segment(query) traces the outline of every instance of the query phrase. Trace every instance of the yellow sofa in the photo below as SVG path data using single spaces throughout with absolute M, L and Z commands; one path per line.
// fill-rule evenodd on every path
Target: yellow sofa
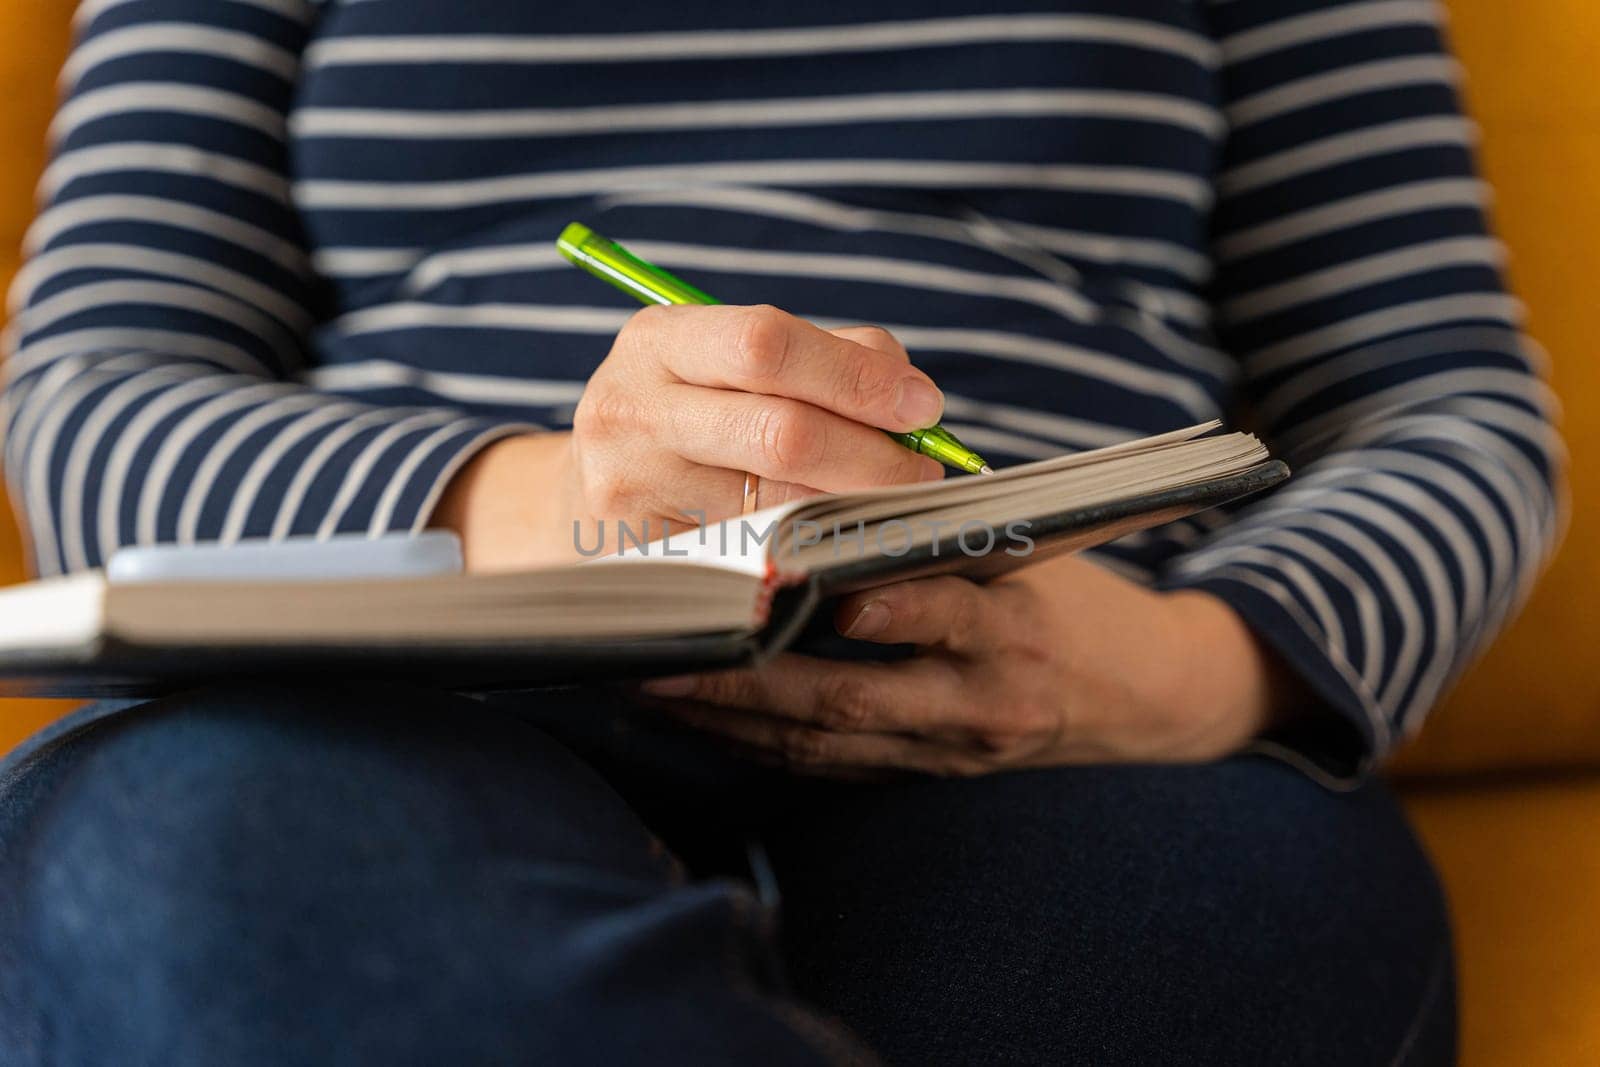
M 33 186 L 44 164 L 43 139 L 55 100 L 55 75 L 69 42 L 68 22 L 73 5 L 69 0 L 0 0 L 0 273 L 0 284 L 7 288 L 18 264 L 20 246 L 31 212 Z M 44 701 L 0 701 L 0 753 L 9 750 L 21 739 L 62 714 L 71 705 Z M 0 585 L 23 580 L 25 568 L 18 534 L 6 508 L 0 508 Z M 4 320 L 5 303 L 0 300 L 0 323 Z
M 1397 762 L 1394 773 L 1415 822 L 1442 870 L 1457 921 L 1463 1004 L 1463 1062 L 1470 1067 L 1600 1064 L 1600 795 L 1600 469 L 1600 363 L 1586 345 L 1600 339 L 1600 11 L 1594 0 L 1450 0 L 1454 41 L 1469 73 L 1468 98 L 1484 131 L 1483 163 L 1498 192 L 1497 222 L 1513 253 L 1513 280 L 1531 309 L 1532 331 L 1554 355 L 1553 380 L 1568 409 L 1565 428 L 1573 454 L 1573 519 L 1565 548 L 1518 623 L 1433 716 L 1421 739 Z M 53 76 L 66 46 L 70 0 L 0 0 L 0 142 L 7 154 L 0 172 L 0 279 L 13 271 L 53 97 Z M 64 710 L 65 704 L 0 702 L 0 753 Z M 16 532 L 0 518 L 0 582 L 16 581 L 23 573 Z

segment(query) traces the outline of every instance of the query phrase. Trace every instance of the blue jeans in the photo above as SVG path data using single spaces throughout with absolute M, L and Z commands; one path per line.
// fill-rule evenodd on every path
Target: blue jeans
M 378 686 L 259 684 L 197 692 L 129 708 L 96 707 L 45 733 L 0 765 L 0 1061 L 7 1065 L 583 1064 L 1082 1063 L 1438 1064 L 1454 1059 L 1453 977 L 1447 919 L 1436 882 L 1391 798 L 1379 784 L 1334 796 L 1272 761 L 1239 758 L 1208 767 L 1062 769 L 971 780 L 842 785 L 798 780 L 748 764 L 597 687 L 489 700 Z

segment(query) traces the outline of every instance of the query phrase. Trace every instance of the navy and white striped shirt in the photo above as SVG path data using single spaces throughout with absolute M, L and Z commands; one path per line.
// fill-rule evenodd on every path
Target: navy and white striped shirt
M 121 544 L 418 528 L 453 471 L 487 440 L 531 426 L 561 427 L 631 307 L 557 259 L 552 237 L 578 217 L 733 303 L 773 302 L 826 325 L 885 324 L 947 392 L 949 427 L 1001 463 L 1092 447 L 1220 416 L 1261 433 L 1298 475 L 1275 495 L 1118 542 L 1096 558 L 1146 583 L 1204 588 L 1226 599 L 1290 660 L 1347 725 L 1345 751 L 1322 754 L 1337 771 L 1361 770 L 1409 729 L 1521 600 L 1561 524 L 1561 445 L 1548 420 L 1553 404 L 1502 278 L 1450 59 L 1430 0 L 864 0 L 827 6 L 774 0 L 509 4 L 497 0 L 86 0 L 23 274 L 18 277 L 6 372 L 6 472 L 27 518 L 36 569 L 45 575 L 94 566 Z

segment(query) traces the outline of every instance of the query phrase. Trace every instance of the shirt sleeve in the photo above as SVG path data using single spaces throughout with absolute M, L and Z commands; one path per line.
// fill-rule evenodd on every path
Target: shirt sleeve
M 1296 470 L 1284 489 L 1241 510 L 1233 523 L 1170 565 L 1162 585 L 1204 589 L 1228 601 L 1306 681 L 1325 707 L 1267 745 L 1336 779 L 1356 779 L 1419 724 L 1440 693 L 1522 602 L 1564 522 L 1563 454 L 1537 348 L 1520 332 L 1520 308 L 1503 286 L 1504 251 L 1485 226 L 1486 189 L 1473 170 L 1474 128 L 1458 106 L 1459 67 L 1446 50 L 1434 2 L 1330 2 L 1326 0 L 1211 0 L 1206 9 L 1221 49 L 1220 87 L 1229 131 L 1215 183 L 1213 308 L 1219 341 L 1238 360 L 1242 420 Z
M 78 41 L 61 77 L 66 95 L 51 127 L 52 161 L 41 183 L 41 209 L 25 243 L 27 260 L 12 290 L 4 379 L 5 472 L 30 539 L 34 570 L 46 575 L 96 566 L 120 545 L 407 530 L 423 525 L 450 475 L 483 443 L 529 427 L 438 408 L 373 406 L 314 391 L 299 382 L 318 315 L 318 290 L 288 188 L 287 117 L 314 8 L 301 0 L 245 3 L 238 0 L 89 0 L 79 7 Z

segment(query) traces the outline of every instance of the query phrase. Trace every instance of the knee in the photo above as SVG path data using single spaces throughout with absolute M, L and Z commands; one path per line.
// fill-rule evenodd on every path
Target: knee
M 507 714 L 452 694 L 398 687 L 351 685 L 223 686 L 156 701 L 105 720 L 81 742 L 83 751 L 56 789 L 45 820 L 61 855 L 82 848 L 122 855 L 145 871 L 181 862 L 184 882 L 203 872 L 265 867 L 279 853 L 346 847 L 370 862 L 380 848 L 510 851 L 518 845 L 537 845 L 556 858 L 592 839 L 561 817 L 580 814 L 586 827 L 608 829 L 615 823 L 637 833 L 638 822 L 594 771 L 538 729 Z
M 21 872 L 4 872 L 25 899 L 0 898 L 0 914 L 15 902 L 16 925 L 0 934 L 0 955 L 26 961 L 14 1008 L 0 988 L 0 1042 L 25 1012 L 49 1062 L 216 1063 L 322 1062 L 336 1048 L 363 1062 L 545 1061 L 549 1055 L 506 1051 L 556 1047 L 550 1034 L 570 1035 L 589 1017 L 570 1009 L 569 984 L 587 982 L 578 1003 L 612 1011 L 617 988 L 630 988 L 628 1011 L 655 991 L 639 984 L 653 974 L 670 976 L 662 1001 L 684 1004 L 673 966 L 687 955 L 712 994 L 729 960 L 731 893 L 677 890 L 642 824 L 594 774 L 530 726 L 467 700 L 378 689 L 222 689 L 155 703 L 106 721 L 88 735 L 29 832 Z
M 236 951 L 254 940 L 282 953 L 304 938 L 340 936 L 333 927 L 348 921 L 407 921 L 400 904 L 450 896 L 452 887 L 493 861 L 580 862 L 655 881 L 663 877 L 644 828 L 595 774 L 535 729 L 463 698 L 400 689 L 256 686 L 219 688 L 154 702 L 108 719 L 78 742 L 83 748 L 35 818 L 19 857 L 20 910 L 45 957 L 83 961 L 86 954 L 106 968 L 161 966 L 189 954 Z
M 867 791 L 830 791 L 823 806 L 805 812 L 808 824 L 797 837 L 810 862 L 826 872 L 829 850 L 839 841 L 866 861 L 845 864 L 842 890 L 859 874 L 864 892 L 891 878 L 898 889 L 935 907 L 965 885 L 1035 925 L 1066 924 L 1091 901 L 1102 900 L 1131 919 L 1143 908 L 1142 920 L 1221 937 L 1255 928 L 1298 926 L 1304 938 L 1360 921 L 1381 926 L 1403 923 L 1442 928 L 1445 911 L 1436 879 L 1392 797 L 1376 783 L 1349 794 L 1334 794 L 1287 766 L 1257 758 L 1201 766 L 1071 768 L 948 781 L 926 781 Z
M 1409 1046 L 1420 1062 L 1435 1062 L 1454 1041 L 1454 964 L 1447 908 L 1440 884 L 1393 797 L 1380 782 L 1343 794 L 1330 792 L 1289 767 L 1262 759 L 1243 759 L 1180 771 L 1135 771 L 1114 799 L 1126 806 L 1147 844 L 1121 834 L 1109 837 L 1126 850 L 1120 863 L 1088 862 L 1086 870 L 1113 888 L 1080 916 L 1102 928 L 1103 972 L 1140 996 L 1142 1021 L 1154 1028 L 1160 1019 L 1187 1019 L 1181 1035 L 1190 1048 L 1247 1061 L 1314 1062 L 1336 1047 L 1347 1062 L 1391 1062 Z
M 1064 1048 L 1102 1042 L 1107 1049 L 1128 1047 L 1117 1034 L 1159 1035 L 1243 1063 L 1253 1042 L 1300 1039 L 1353 1048 L 1349 1020 L 1360 1017 L 1375 1059 L 1389 1059 L 1420 1012 L 1449 1016 L 1451 992 L 1448 922 L 1438 883 L 1392 799 L 1377 786 L 1338 796 L 1279 764 L 1249 758 L 1203 767 L 1066 769 L 949 783 L 919 783 L 827 804 L 821 828 L 804 833 L 805 851 L 788 850 L 781 873 L 801 891 L 786 897 L 799 979 L 850 1018 L 916 1019 L 925 1027 L 962 1009 L 944 991 L 981 984 L 1012 1020 L 1052 1018 L 1049 1034 L 1009 1035 L 1003 1020 L 986 1041 L 1061 1039 Z M 902 993 L 889 999 L 868 987 L 890 976 Z M 1284 1045 L 1284 1063 L 1305 1049 Z M 843 842 L 845 862 L 826 853 Z
M 394 814 L 388 803 L 397 787 L 394 762 L 405 757 L 406 720 L 422 714 L 425 697 L 389 695 L 364 700 L 335 688 L 218 687 L 150 703 L 112 716 L 73 742 L 82 749 L 57 783 L 33 830 L 31 856 L 54 895 L 105 885 L 115 875 L 137 881 L 143 889 L 175 892 L 209 890 L 271 865 L 275 852 L 313 849 L 334 827 L 360 819 L 376 833 Z M 375 773 L 386 762 L 391 774 Z
M 509 930 L 555 931 L 572 869 L 593 870 L 642 897 L 668 882 L 665 859 L 651 851 L 648 831 L 595 774 L 532 727 L 470 700 L 380 687 L 233 687 L 163 700 L 110 717 L 83 735 L 16 847 L 0 901 L 6 920 L 0 954 L 24 961 L 27 1010 L 48 1018 L 61 1062 L 99 1062 L 82 1042 L 124 1042 L 126 1049 L 226 1048 L 237 1052 L 211 1062 L 273 1062 L 268 1044 L 247 1055 L 239 1050 L 291 1011 L 306 1013 L 305 1041 L 319 1040 L 309 1020 L 322 1018 L 335 1041 L 338 1020 L 394 1011 L 393 1036 L 448 1029 L 432 982 L 448 972 L 459 1000 L 494 1002 L 491 962 Z M 129 1062 L 177 1062 L 165 1056 L 128 1054 Z M 462 959 L 473 959 L 477 983 L 458 972 Z M 535 947 L 516 959 L 539 958 Z
M 159 956 L 176 943 L 192 943 L 205 929 L 234 922 L 241 896 L 266 887 L 276 873 L 305 869 L 312 853 L 332 851 L 338 829 L 368 818 L 380 823 L 392 817 L 374 787 L 383 779 L 361 774 L 362 748 L 369 759 L 375 746 L 363 743 L 339 694 L 313 689 L 229 687 L 161 700 L 114 715 L 73 740 L 76 751 L 29 827 L 23 853 L 22 890 L 40 935 L 73 952 L 98 951 L 135 935 L 118 927 L 139 924 L 138 936 Z M 79 934 L 83 944 L 64 943 Z

